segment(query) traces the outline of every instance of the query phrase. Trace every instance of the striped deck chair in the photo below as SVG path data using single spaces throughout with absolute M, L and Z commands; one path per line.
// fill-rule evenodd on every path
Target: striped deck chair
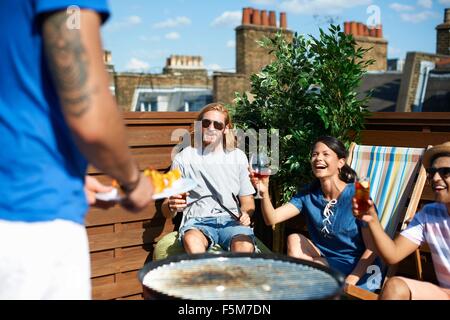
M 347 163 L 354 169 L 359 176 L 369 176 L 371 185 L 370 194 L 377 208 L 380 221 L 387 234 L 393 239 L 398 231 L 403 230 L 412 219 L 416 211 L 424 186 L 426 179 L 426 174 L 425 170 L 421 164 L 422 157 L 426 149 L 424 148 L 415 148 L 393 147 L 359 145 L 352 143 L 350 147 Z M 345 290 L 348 295 L 363 299 L 377 299 L 377 295 L 356 286 L 349 286 Z M 384 274 L 388 277 L 395 273 L 395 266 L 387 267 Z M 407 209 L 406 205 L 409 198 L 410 199 Z

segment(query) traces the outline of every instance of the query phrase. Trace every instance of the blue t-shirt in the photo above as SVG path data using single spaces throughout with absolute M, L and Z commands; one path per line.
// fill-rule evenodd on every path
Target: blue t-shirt
M 354 184 L 347 184 L 334 205 L 330 205 L 329 222 L 324 221 L 325 216 L 324 211 L 328 203 L 324 198 L 323 192 L 319 186 L 298 193 L 290 201 L 301 213 L 306 215 L 307 225 L 311 240 L 318 248 L 326 259 L 332 269 L 338 270 L 346 276 L 352 272 L 366 248 L 362 237 L 361 228 L 361 222 L 353 217 L 351 201 L 355 191 Z M 329 233 L 324 230 L 325 226 Z
M 40 15 L 57 10 L 66 11 L 69 6 L 73 5 L 94 10 L 100 13 L 104 22 L 109 14 L 106 0 L 15 0 L 0 2 L 0 27 L 3 31 L 0 40 L 0 206 L 0 219 L 6 220 L 31 222 L 64 219 L 82 223 L 88 207 L 83 189 L 84 178 L 87 162 L 75 145 L 70 132 L 64 120 L 57 94 L 51 78 L 44 53 Z

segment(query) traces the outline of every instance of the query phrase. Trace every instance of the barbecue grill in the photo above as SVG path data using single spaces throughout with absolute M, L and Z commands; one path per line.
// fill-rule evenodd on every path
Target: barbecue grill
M 149 299 L 221 300 L 300 300 L 333 299 L 339 298 L 344 280 L 341 274 L 326 267 L 311 262 L 275 254 L 252 254 L 224 252 L 217 254 L 178 255 L 167 259 L 149 262 L 140 270 L 139 277 L 144 289 L 144 298 Z

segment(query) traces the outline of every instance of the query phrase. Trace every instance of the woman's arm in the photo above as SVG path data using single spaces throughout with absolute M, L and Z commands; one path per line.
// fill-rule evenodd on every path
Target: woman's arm
M 400 235 L 393 240 L 386 234 L 381 224 L 380 223 L 372 200 L 369 200 L 369 209 L 366 213 L 359 212 L 357 201 L 353 197 L 353 213 L 355 216 L 368 224 L 368 229 L 370 233 L 370 238 L 372 239 L 373 247 L 381 258 L 388 264 L 395 264 L 399 262 L 415 251 L 419 246 L 407 238 Z

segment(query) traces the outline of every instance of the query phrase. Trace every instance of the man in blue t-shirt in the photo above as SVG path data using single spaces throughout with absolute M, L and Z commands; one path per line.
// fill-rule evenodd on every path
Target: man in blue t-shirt
M 0 284 L 0 299 L 87 299 L 91 298 L 89 255 L 86 232 L 83 224 L 88 205 L 84 191 L 84 179 L 88 162 L 117 180 L 125 193 L 124 207 L 132 211 L 143 210 L 149 202 L 153 191 L 148 179 L 144 179 L 127 146 L 123 122 L 114 99 L 109 90 L 108 77 L 102 59 L 102 49 L 99 28 L 109 16 L 106 0 L 16 0 L 0 2 L 0 28 L 5 31 L 0 39 L 0 135 L 1 139 L 0 160 Z

